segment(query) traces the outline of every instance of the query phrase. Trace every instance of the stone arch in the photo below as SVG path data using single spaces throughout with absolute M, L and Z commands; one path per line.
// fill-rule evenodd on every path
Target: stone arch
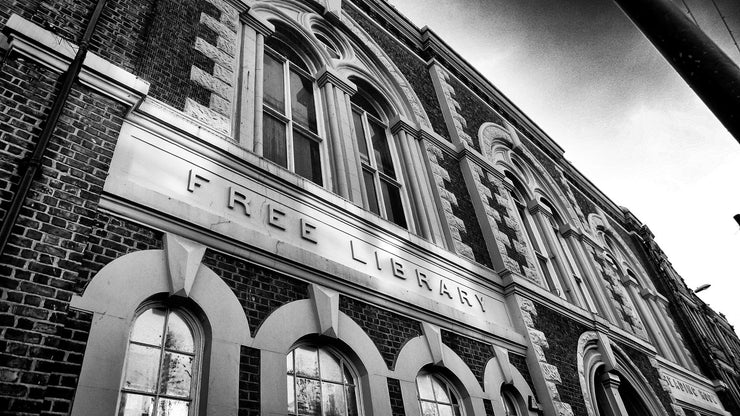
M 263 414 L 277 414 L 284 411 L 286 404 L 284 400 L 287 395 L 285 379 L 287 372 L 286 355 L 298 341 L 308 336 L 327 334 L 322 329 L 321 317 L 317 311 L 323 308 L 315 295 L 312 299 L 299 300 L 284 305 L 272 312 L 264 321 L 255 335 L 252 346 L 261 350 L 261 368 L 270 370 L 262 372 L 260 387 L 263 390 L 261 408 Z M 391 414 L 390 402 L 386 379 L 388 372 L 386 364 L 374 343 L 359 325 L 344 313 L 334 309 L 337 319 L 334 333 L 324 336 L 330 345 L 332 337 L 342 342 L 354 357 L 353 364 L 360 374 L 359 381 L 362 397 L 361 402 L 366 414 Z
M 577 359 L 579 378 L 583 397 L 588 416 L 602 416 L 597 409 L 596 396 L 596 383 L 595 376 L 601 370 L 618 373 L 623 382 L 629 383 L 639 395 L 641 400 L 649 410 L 652 416 L 667 416 L 667 411 L 657 399 L 656 393 L 652 388 L 645 377 L 622 349 L 611 343 L 605 335 L 600 335 L 593 331 L 586 331 L 579 338 L 577 349 Z
M 109 263 L 97 273 L 81 296 L 73 296 L 70 307 L 93 313 L 93 318 L 73 408 L 71 415 L 103 414 L 114 414 L 118 397 L 131 324 L 138 306 L 147 299 L 158 294 L 173 294 L 171 268 L 173 257 L 187 263 L 190 257 L 181 257 L 163 250 L 148 250 L 127 254 Z M 240 347 L 249 343 L 250 333 L 246 316 L 237 298 L 223 280 L 196 258 L 197 269 L 193 270 L 192 284 L 187 294 L 173 295 L 187 297 L 198 305 L 207 319 L 210 330 L 210 353 L 204 357 L 210 368 L 207 380 L 203 380 L 203 388 L 207 390 L 207 410 L 209 414 L 235 414 L 238 409 L 238 372 Z
M 528 404 L 530 398 L 534 399 L 535 395 L 530 386 L 519 371 L 510 364 L 507 359 L 498 356 L 490 359 L 485 368 L 484 375 L 484 386 L 487 398 L 491 400 L 494 414 L 505 414 L 502 398 L 502 389 L 506 387 L 517 393 L 517 402 L 520 409 L 526 409 L 528 415 L 532 416 L 536 416 L 537 412 L 530 410 Z

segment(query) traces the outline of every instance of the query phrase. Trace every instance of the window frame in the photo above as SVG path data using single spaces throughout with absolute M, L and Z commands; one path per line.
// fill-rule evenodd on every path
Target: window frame
M 293 381 L 292 391 L 293 393 L 293 408 L 292 413 L 289 407 L 289 401 L 286 405 L 286 415 L 295 416 L 299 414 L 298 407 L 297 392 L 297 381 L 299 377 L 319 382 L 320 402 L 321 406 L 320 413 L 323 414 L 323 383 L 340 384 L 335 381 L 324 379 L 321 373 L 321 350 L 338 361 L 342 378 L 342 388 L 344 393 L 345 407 L 345 415 L 350 415 L 361 416 L 364 414 L 362 401 L 361 382 L 359 375 L 351 360 L 335 348 L 327 344 L 312 342 L 301 342 L 290 349 L 286 355 L 286 372 L 284 376 L 287 385 L 291 377 Z M 300 348 L 315 348 L 317 356 L 317 377 L 299 376 L 298 377 L 295 364 L 296 360 L 295 353 Z M 355 404 L 356 408 L 354 413 L 350 413 L 347 392 L 348 385 L 354 388 Z M 348 383 L 345 378 L 345 370 L 350 373 L 354 383 Z M 292 365 L 287 364 L 291 357 L 293 360 Z M 290 394 L 291 388 L 289 387 L 287 393 Z
M 323 110 L 320 90 L 317 85 L 316 77 L 307 71 L 298 64 L 293 62 L 286 56 L 265 44 L 263 59 L 268 56 L 279 63 L 282 68 L 282 79 L 284 107 L 283 113 L 272 107 L 262 96 L 263 120 L 266 115 L 276 119 L 285 127 L 285 150 L 286 166 L 263 155 L 265 159 L 294 173 L 324 188 L 327 176 L 325 171 L 326 159 L 323 133 Z M 310 82 L 312 91 L 316 132 L 311 131 L 310 126 L 305 126 L 293 119 L 293 113 L 291 91 L 291 71 Z M 318 169 L 320 182 L 316 182 L 313 178 L 306 177 L 297 172 L 295 166 L 295 137 L 294 130 L 310 141 L 318 146 L 319 167 Z M 267 143 L 271 139 L 263 129 L 263 143 Z M 263 80 L 266 74 L 266 70 L 263 74 Z
M 465 416 L 465 406 L 461 396 L 453 384 L 445 377 L 435 371 L 423 370 L 416 375 L 416 377 L 414 381 L 416 393 L 416 400 L 419 405 L 420 414 L 423 414 L 423 407 L 422 403 L 434 403 L 436 412 L 439 415 L 439 405 L 449 405 L 452 410 L 453 416 Z M 421 397 L 419 386 L 419 377 L 423 376 L 428 376 L 434 384 L 435 381 L 444 387 L 446 393 L 450 398 L 450 403 L 439 402 L 436 397 L 436 392 L 432 383 L 432 392 L 435 400 L 423 399 Z
M 403 180 L 403 168 L 393 134 L 391 132 L 387 122 L 355 103 L 351 102 L 352 119 L 356 112 L 360 117 L 363 130 L 362 134 L 368 154 L 367 162 L 358 148 L 360 167 L 360 184 L 364 205 L 367 210 L 405 229 L 409 230 L 409 203 L 405 190 L 405 184 Z M 391 162 L 396 178 L 391 177 L 379 169 L 375 154 L 375 149 L 372 143 L 372 134 L 371 122 L 382 129 L 390 155 Z M 388 203 L 383 192 L 383 183 L 397 190 L 402 216 L 402 224 L 391 219 L 388 213 Z M 373 211 L 371 207 L 371 196 L 365 182 L 364 175 L 366 171 L 372 175 L 375 194 L 374 200 L 378 207 L 378 212 Z M 353 119 L 352 124 L 353 139 L 356 143 L 359 139 L 356 129 L 357 127 Z M 366 99 L 370 105 L 371 99 Z M 381 111 L 377 112 L 382 115 Z
M 169 320 L 169 314 L 177 312 L 191 331 L 193 339 L 193 356 L 188 416 L 195 416 L 200 413 L 201 397 L 203 391 L 201 387 L 203 371 L 204 359 L 206 351 L 206 333 L 198 318 L 184 306 L 160 300 L 149 300 L 138 307 L 131 322 L 126 340 L 126 347 L 116 405 L 116 414 L 120 414 L 122 401 L 124 394 L 130 393 L 154 397 L 154 412 L 152 416 L 158 415 L 158 400 L 162 398 L 169 399 L 184 400 L 175 396 L 169 396 L 158 392 L 161 379 L 161 368 L 164 354 L 168 350 L 165 346 L 166 336 Z M 130 357 L 131 345 L 153 346 L 139 341 L 133 341 L 131 337 L 138 319 L 146 312 L 158 308 L 165 309 L 164 335 L 158 349 L 160 353 L 157 367 L 156 390 L 153 394 L 145 393 L 123 387 L 127 377 L 127 371 Z

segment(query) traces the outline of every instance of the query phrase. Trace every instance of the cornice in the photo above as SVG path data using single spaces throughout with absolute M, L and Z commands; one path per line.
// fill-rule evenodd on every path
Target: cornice
M 317 85 L 322 88 L 325 84 L 329 83 L 351 96 L 357 92 L 357 86 L 347 78 L 328 67 L 324 67 L 319 72 L 317 79 Z
M 264 19 L 254 15 L 250 10 L 245 10 L 240 13 L 240 21 L 246 25 L 252 28 L 259 33 L 266 37 L 271 36 L 275 31 L 275 26 L 271 23 Z
M 8 37 L 9 42 L 8 53 L 17 53 L 56 72 L 65 72 L 78 52 L 78 46 L 27 20 L 13 13 L 2 30 Z M 88 52 L 85 58 L 82 69 L 79 75 L 79 81 L 84 85 L 115 100 L 132 107 L 137 107 L 149 91 L 149 83 L 122 68 L 115 65 L 94 53 Z

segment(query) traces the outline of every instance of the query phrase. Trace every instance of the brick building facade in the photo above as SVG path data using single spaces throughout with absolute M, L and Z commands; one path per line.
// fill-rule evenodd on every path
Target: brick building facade
M 684 286 L 642 224 L 606 197 L 562 156 L 564 151 L 511 102 L 427 28 L 419 29 L 382 0 L 264 1 L 222 0 L 58 0 L 17 2 L 0 0 L 0 162 L 1 272 L 0 410 L 8 414 L 113 415 L 579 415 L 727 415 L 738 411 L 738 340 L 731 327 Z

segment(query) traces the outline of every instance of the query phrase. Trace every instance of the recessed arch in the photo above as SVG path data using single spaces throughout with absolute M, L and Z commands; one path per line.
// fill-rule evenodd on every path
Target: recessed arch
M 103 414 L 114 414 L 120 385 L 130 328 L 138 307 L 146 300 L 154 296 L 167 296 L 170 292 L 170 279 L 165 250 L 147 250 L 127 254 L 113 261 L 101 269 L 91 281 L 81 296 L 73 296 L 70 307 L 93 313 L 93 319 L 71 415 Z M 188 298 L 198 305 L 207 319 L 210 330 L 210 353 L 203 358 L 209 365 L 209 379 L 202 382 L 208 386 L 207 409 L 209 414 L 219 414 L 238 410 L 238 392 L 232 387 L 238 384 L 239 376 L 238 372 L 240 347 L 250 342 L 250 333 L 247 318 L 237 298 L 223 280 L 207 267 L 201 264 L 198 269 Z

